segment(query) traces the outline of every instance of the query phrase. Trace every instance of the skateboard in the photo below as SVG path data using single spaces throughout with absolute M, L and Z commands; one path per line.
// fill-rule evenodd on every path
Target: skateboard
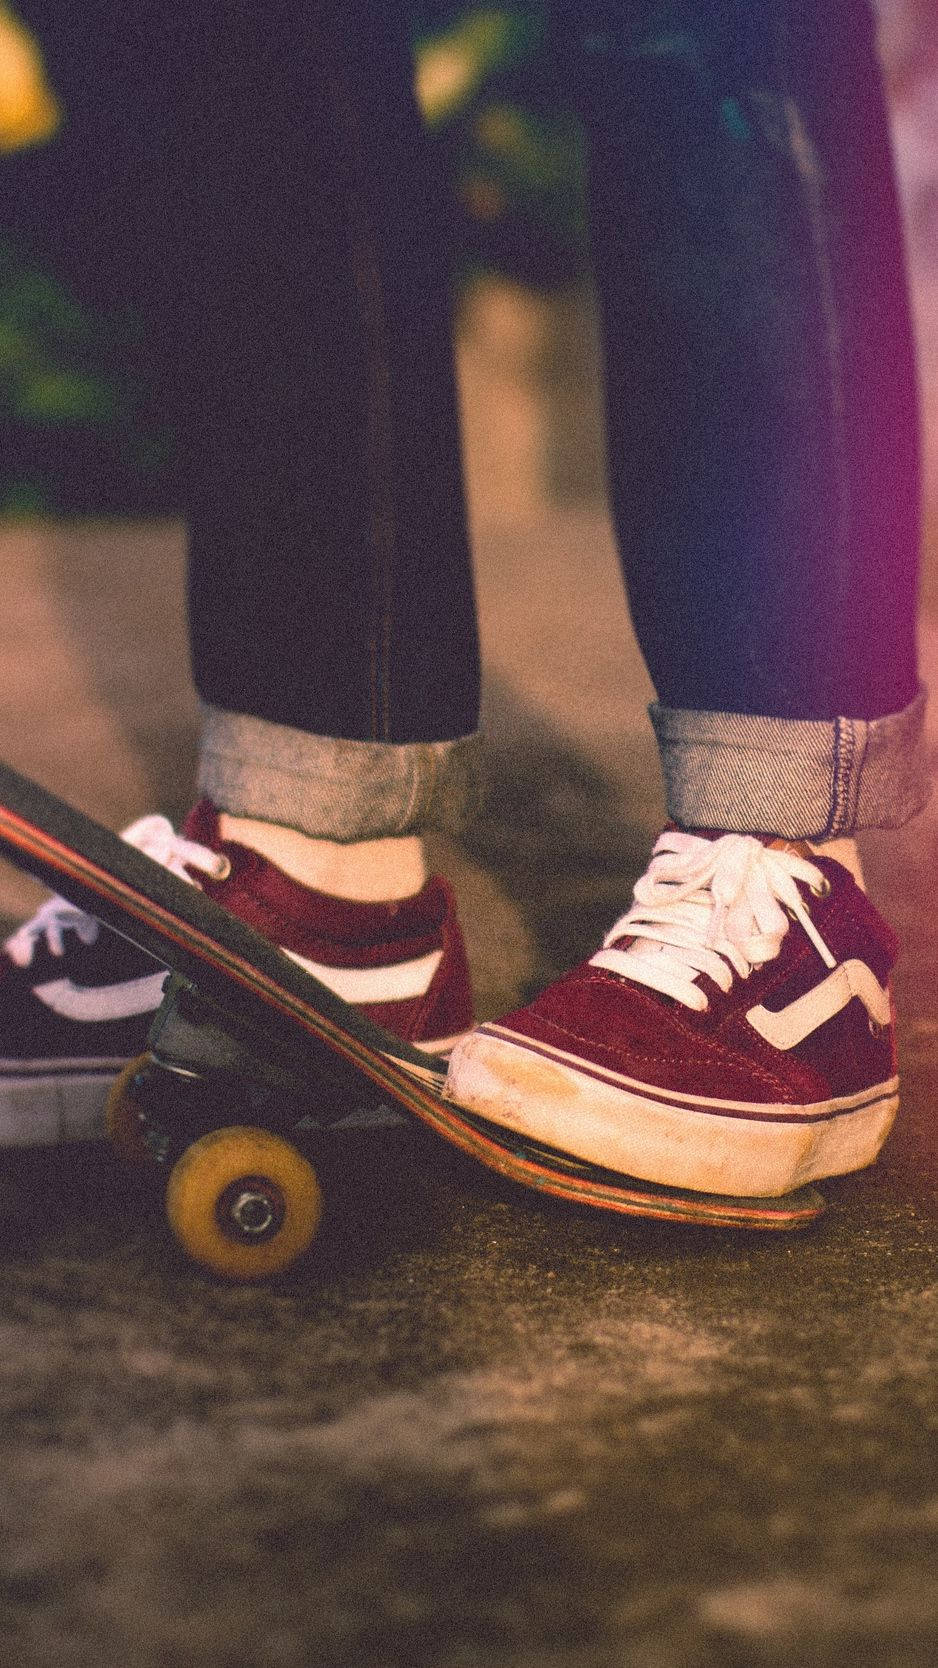
M 259 1280 L 281 1272 L 307 1249 L 318 1227 L 323 1203 L 314 1168 L 293 1138 L 303 1123 L 336 1124 L 353 1109 L 391 1105 L 411 1115 L 447 1142 L 506 1179 L 568 1203 L 657 1221 L 762 1230 L 790 1230 L 806 1226 L 822 1213 L 825 1200 L 814 1188 L 803 1188 L 776 1199 L 722 1197 L 667 1188 L 583 1162 L 467 1113 L 445 1098 L 446 1059 L 427 1054 L 374 1025 L 273 945 L 201 892 L 32 781 L 0 763 L 0 853 L 168 968 L 163 1004 L 153 1019 L 146 1054 L 128 1064 L 111 1089 L 108 1128 L 120 1154 L 165 1174 L 168 1223 L 192 1259 L 230 1279 Z

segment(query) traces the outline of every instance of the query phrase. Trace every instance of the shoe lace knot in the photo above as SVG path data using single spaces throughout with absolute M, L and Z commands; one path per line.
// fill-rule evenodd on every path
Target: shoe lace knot
M 775 958 L 794 918 L 800 924 L 828 967 L 836 967 L 836 959 L 815 927 L 798 887 L 804 884 L 817 896 L 827 888 L 823 871 L 790 848 L 771 848 L 749 835 L 727 834 L 712 840 L 677 830 L 660 835 L 648 869 L 635 886 L 632 905 L 611 929 L 591 963 L 656 990 L 699 1012 L 706 1010 L 710 1002 L 697 981 L 704 974 L 726 993 L 736 977 L 747 978 L 753 969 Z
M 177 833 L 168 819 L 160 815 L 151 814 L 140 818 L 121 833 L 125 841 L 190 884 L 197 885 L 192 869 L 216 879 L 224 878 L 229 869 L 228 858 Z M 47 900 L 30 919 L 21 925 L 6 941 L 3 947 L 14 964 L 24 969 L 31 964 L 38 946 L 44 941 L 50 953 L 59 959 L 66 952 L 66 933 L 75 933 L 82 944 L 91 945 L 96 941 L 100 928 L 96 919 L 68 901 L 56 895 Z

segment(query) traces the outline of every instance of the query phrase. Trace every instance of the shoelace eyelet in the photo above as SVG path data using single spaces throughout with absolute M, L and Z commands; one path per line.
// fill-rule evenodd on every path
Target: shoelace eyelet
M 232 865 L 230 860 L 225 854 L 218 854 L 218 866 L 211 876 L 212 882 L 221 882 L 228 879 L 232 872 Z
M 831 893 L 831 882 L 828 876 L 822 875 L 817 885 L 809 887 L 814 897 L 821 898 L 826 898 Z

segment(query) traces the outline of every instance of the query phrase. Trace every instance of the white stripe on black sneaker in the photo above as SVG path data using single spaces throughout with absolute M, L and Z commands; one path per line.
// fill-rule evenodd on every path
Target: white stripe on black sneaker
M 64 978 L 35 986 L 32 992 L 46 1007 L 63 1018 L 81 1022 L 104 1022 L 121 1020 L 155 1011 L 161 1003 L 166 974 L 165 969 L 151 975 L 110 985 L 94 986 L 78 986 L 72 980 Z

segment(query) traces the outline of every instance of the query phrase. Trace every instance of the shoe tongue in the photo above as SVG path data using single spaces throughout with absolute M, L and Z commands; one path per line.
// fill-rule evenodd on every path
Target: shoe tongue
M 780 836 L 770 832 L 749 830 L 743 831 L 736 831 L 723 828 L 689 828 L 672 821 L 665 825 L 664 832 L 686 833 L 712 842 L 721 839 L 729 833 L 742 833 L 745 837 L 754 839 L 770 849 L 789 850 L 801 856 L 811 856 L 810 847 L 806 841 Z
M 784 850 L 806 860 L 812 860 L 816 855 L 806 841 L 802 840 L 789 839 L 782 837 L 758 836 L 770 850 Z
M 745 836 L 756 840 L 768 849 L 787 851 L 803 859 L 812 860 L 816 855 L 806 840 L 793 839 L 766 832 L 754 831 L 745 831 Z M 664 831 L 689 833 L 712 842 L 724 837 L 728 832 L 735 832 L 724 829 L 701 828 L 687 829 L 674 822 L 669 822 Z

